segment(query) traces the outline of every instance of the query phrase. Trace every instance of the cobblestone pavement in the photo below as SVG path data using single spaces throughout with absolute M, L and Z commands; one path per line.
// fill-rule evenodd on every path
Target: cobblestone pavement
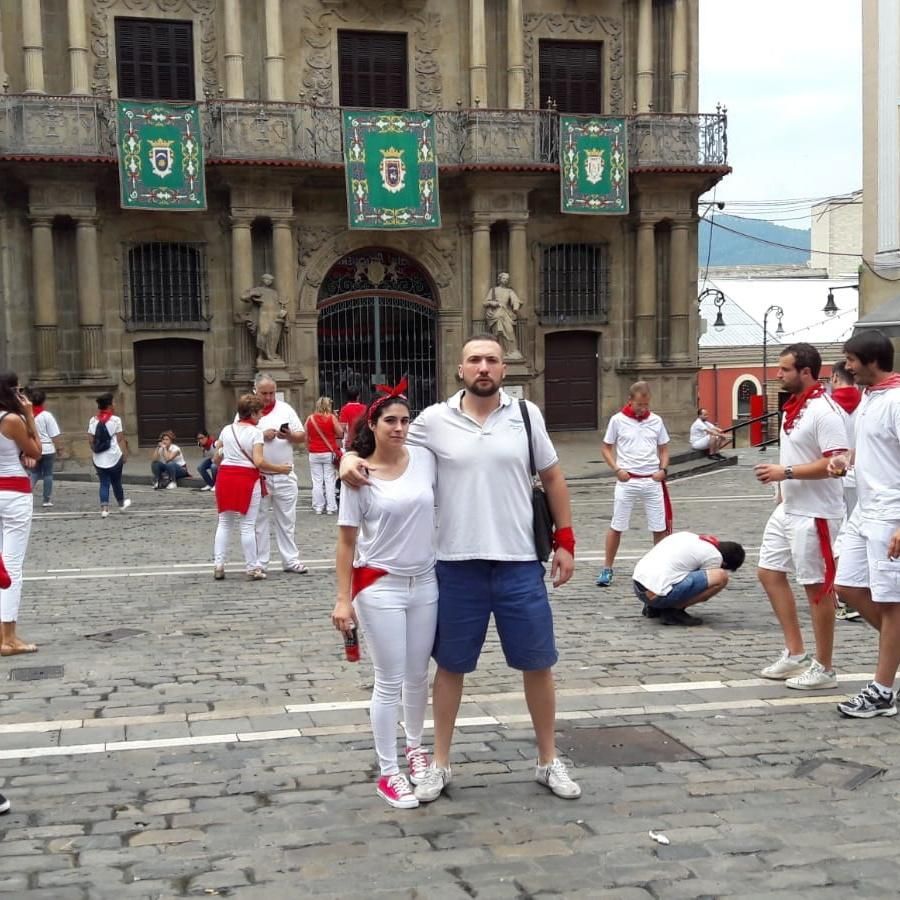
M 53 511 L 36 510 L 19 631 L 42 646 L 39 655 L 1 661 L 0 788 L 14 806 L 0 821 L 0 891 L 26 898 L 293 897 L 527 898 L 546 897 L 895 897 L 900 876 L 894 829 L 900 823 L 897 720 L 841 721 L 834 702 L 856 689 L 873 665 L 875 636 L 862 624 L 838 623 L 837 657 L 842 689 L 809 696 L 757 678 L 757 671 L 781 650 L 776 624 L 755 582 L 753 562 L 772 494 L 752 479 L 750 454 L 737 467 L 675 483 L 676 525 L 741 539 L 752 552 L 730 589 L 703 609 L 706 626 L 685 631 L 642 619 L 627 576 L 634 559 L 649 545 L 641 523 L 625 536 L 615 586 L 601 591 L 593 583 L 611 504 L 611 483 L 573 485 L 580 564 L 572 584 L 553 593 L 561 660 L 557 670 L 562 751 L 590 727 L 653 724 L 691 749 L 694 759 L 615 767 L 582 762 L 574 771 L 585 793 L 578 802 L 558 800 L 533 781 L 533 746 L 518 676 L 507 669 L 492 638 L 476 675 L 470 676 L 455 745 L 454 780 L 444 799 L 414 811 L 391 810 L 374 795 L 374 761 L 367 721 L 371 666 L 346 664 L 328 618 L 333 599 L 332 547 L 335 518 L 313 516 L 303 493 L 297 528 L 313 575 L 302 578 L 275 570 L 264 583 L 242 581 L 236 542 L 227 581 L 213 584 L 210 558 L 215 516 L 210 494 L 130 488 L 132 510 L 100 520 L 93 484 L 58 483 Z M 63 674 L 32 682 L 12 679 L 28 666 L 64 666 Z M 860 765 L 886 770 L 852 789 Z M 649 838 L 651 828 L 666 833 L 668 846 Z

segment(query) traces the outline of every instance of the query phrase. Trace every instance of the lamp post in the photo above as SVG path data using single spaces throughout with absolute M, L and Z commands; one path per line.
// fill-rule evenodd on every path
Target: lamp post
M 763 349 L 762 353 L 763 357 L 763 412 L 765 416 L 768 412 L 768 401 L 767 384 L 768 380 L 767 361 L 767 342 L 768 336 L 767 321 L 770 314 L 774 313 L 777 318 L 777 325 L 775 334 L 780 337 L 784 332 L 782 324 L 782 320 L 784 313 L 783 309 L 779 306 L 773 304 L 765 310 L 763 321 Z M 764 420 L 766 440 L 768 440 L 768 419 Z M 763 444 L 760 449 L 765 452 L 765 444 Z
M 701 307 L 705 299 L 709 296 L 713 297 L 713 302 L 717 310 L 716 317 L 712 327 L 717 331 L 722 331 L 726 326 L 722 312 L 722 308 L 726 301 L 724 293 L 719 289 L 710 287 L 703 290 L 698 296 L 698 306 Z
M 833 317 L 839 312 L 833 293 L 834 291 L 839 290 L 850 289 L 859 290 L 859 284 L 853 285 L 831 286 L 828 289 L 826 305 L 823 309 L 823 313 L 829 318 Z

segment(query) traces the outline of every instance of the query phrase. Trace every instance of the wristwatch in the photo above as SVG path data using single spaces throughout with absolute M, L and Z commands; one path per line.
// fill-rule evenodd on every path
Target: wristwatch
M 789 465 L 785 467 L 784 472 L 785 479 L 790 480 L 794 479 L 793 466 Z

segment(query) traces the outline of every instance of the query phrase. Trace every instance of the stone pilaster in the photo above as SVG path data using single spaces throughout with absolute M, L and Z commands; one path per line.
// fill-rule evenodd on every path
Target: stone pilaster
M 58 334 L 58 316 L 56 298 L 52 218 L 48 216 L 31 217 L 33 283 L 34 319 L 37 342 L 37 377 L 41 380 L 51 380 L 58 377 L 57 358 Z
M 226 97 L 233 99 L 243 99 L 245 95 L 243 64 L 241 16 L 241 0 L 225 0 L 224 8 L 225 16 L 225 32 L 224 36 L 225 46 L 225 65 Z
M 79 324 L 81 340 L 81 364 L 82 376 L 88 378 L 103 377 L 105 373 L 102 318 L 102 304 L 96 218 L 86 217 L 76 221 L 76 242 Z
M 522 0 L 507 0 L 507 67 L 507 106 L 511 109 L 522 109 L 525 105 L 525 80 L 523 19 Z
M 25 68 L 25 93 L 45 93 L 43 53 L 43 42 L 41 12 L 42 0 L 22 0 L 21 8 L 23 35 L 23 45 Z
M 284 101 L 284 62 L 281 0 L 265 0 L 265 11 L 266 48 L 265 63 L 267 99 L 271 101 Z
M 469 62 L 470 86 L 470 106 L 479 105 L 483 107 L 487 106 L 487 62 L 484 0 L 470 0 L 470 19 L 469 23 L 470 41 L 470 58 Z
M 67 10 L 69 45 L 70 83 L 70 93 L 74 95 L 85 95 L 90 94 L 88 68 L 88 48 L 84 0 L 67 0 Z
M 525 221 L 509 221 L 509 271 L 512 288 L 523 302 L 523 309 L 520 315 L 527 317 L 531 317 L 534 311 L 534 299 L 531 293 L 531 287 L 528 276 L 527 225 Z
M 654 71 L 652 0 L 638 0 L 637 72 L 636 99 L 638 113 L 650 113 L 653 95 Z
M 687 363 L 693 359 L 690 344 L 691 326 L 690 328 L 691 304 L 690 289 L 689 227 L 686 222 L 675 221 L 671 227 L 669 273 L 671 306 L 670 315 L 670 352 L 673 363 Z
M 253 280 L 251 218 L 233 216 L 230 220 L 231 232 L 232 260 L 233 321 L 234 327 L 235 373 L 249 379 L 255 366 L 256 354 L 255 341 L 246 326 L 247 307 L 241 299 L 241 293 L 251 287 Z
M 283 332 L 279 351 L 285 364 L 289 364 L 292 355 L 290 351 L 290 326 L 294 319 L 296 310 L 296 272 L 292 225 L 292 219 L 286 218 L 273 219 L 273 249 L 275 286 L 281 299 L 289 311 Z
M 471 307 L 473 320 L 484 320 L 483 302 L 488 292 L 490 280 L 491 262 L 490 222 L 479 218 L 472 222 L 472 262 Z
M 651 221 L 641 221 L 638 226 L 637 235 L 635 332 L 636 338 L 636 361 L 638 365 L 654 365 L 656 355 L 656 270 L 655 223 Z
M 689 30 L 687 0 L 674 0 L 672 62 L 672 113 L 688 113 L 689 43 Z

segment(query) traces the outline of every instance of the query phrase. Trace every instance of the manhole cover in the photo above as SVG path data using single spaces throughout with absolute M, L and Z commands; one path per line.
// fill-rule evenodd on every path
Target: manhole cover
M 118 628 L 113 630 L 87 635 L 86 638 L 100 642 L 112 642 L 139 635 L 146 634 L 146 631 L 132 628 Z
M 653 725 L 632 726 L 598 726 L 574 727 L 562 731 L 558 738 L 558 746 L 578 765 L 625 766 L 700 759 L 700 755 Z
M 63 677 L 64 673 L 64 666 L 46 666 L 42 667 L 23 667 L 10 670 L 9 676 L 10 680 L 24 681 L 32 681 Z
M 809 761 L 800 765 L 795 773 L 795 777 L 806 777 L 824 786 L 841 788 L 847 790 L 852 790 L 874 777 L 885 773 L 885 769 L 834 758 L 826 758 Z

